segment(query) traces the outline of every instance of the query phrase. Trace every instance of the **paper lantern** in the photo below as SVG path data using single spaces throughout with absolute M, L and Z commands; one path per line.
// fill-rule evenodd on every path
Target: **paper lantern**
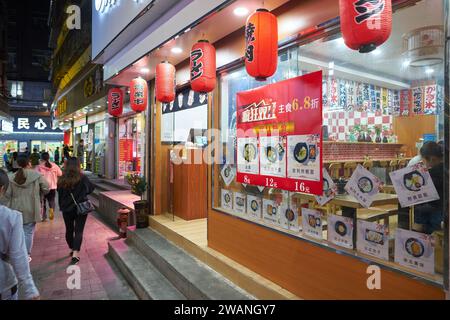
M 130 108 L 136 112 L 141 112 L 146 110 L 148 102 L 148 86 L 146 80 L 140 77 L 139 77 L 132 80 L 130 84 Z
M 367 53 L 374 50 L 388 39 L 390 35 L 392 27 L 392 5 L 391 0 L 340 0 L 340 21 L 343 38 L 346 45 L 353 50 L 358 50 L 362 53 Z
M 108 95 L 108 113 L 112 116 L 116 117 L 120 117 L 122 115 L 123 111 L 123 98 L 124 94 L 122 90 L 118 88 L 113 88 L 109 90 Z
M 191 51 L 190 58 L 190 72 L 191 86 L 192 90 L 196 92 L 205 93 L 213 91 L 215 87 L 216 83 L 216 52 L 214 46 L 210 44 L 207 40 L 201 40 L 193 46 Z
M 175 97 L 175 67 L 167 61 L 164 61 L 157 65 L 156 70 L 156 99 L 163 103 L 168 103 L 174 101 Z
M 266 9 L 258 9 L 257 11 L 248 17 L 245 29 L 246 44 L 245 59 L 245 65 L 248 74 L 258 80 L 264 81 L 267 78 L 273 75 L 277 71 L 278 55 L 278 31 L 277 18 Z

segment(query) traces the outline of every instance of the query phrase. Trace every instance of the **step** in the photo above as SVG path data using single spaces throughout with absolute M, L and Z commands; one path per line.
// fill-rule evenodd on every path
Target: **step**
M 138 251 L 131 246 L 129 246 L 122 239 L 108 242 L 109 249 L 108 253 L 118 267 L 121 272 L 134 290 L 140 299 L 149 300 L 187 300 L 145 257 Z
M 141 252 L 181 293 L 189 299 L 234 300 L 244 300 L 255 299 L 253 297 L 212 269 L 166 239 L 158 233 L 150 228 L 142 229 L 134 229 L 132 226 L 129 230 L 127 243 Z
M 110 190 L 131 190 L 131 186 L 128 183 L 124 182 L 118 182 L 117 180 L 101 179 L 101 183 L 105 185 L 109 186 Z

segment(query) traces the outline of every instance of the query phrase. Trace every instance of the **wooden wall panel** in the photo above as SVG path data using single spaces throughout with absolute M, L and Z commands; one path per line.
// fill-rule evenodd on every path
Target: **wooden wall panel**
M 404 144 L 407 149 L 407 156 L 414 156 L 417 154 L 417 150 L 415 146 L 416 142 L 419 142 L 419 139 L 423 137 L 423 134 L 430 133 L 435 133 L 436 127 L 436 116 L 432 115 L 414 115 L 416 116 L 402 117 L 394 117 L 393 128 L 394 132 L 398 137 L 398 143 Z
M 368 290 L 366 284 L 367 278 L 366 269 L 368 265 L 354 258 L 342 255 L 301 240 L 290 237 L 268 229 L 210 209 L 208 223 L 208 246 L 216 250 L 283 287 L 301 298 L 308 299 L 444 299 L 444 291 L 440 288 L 417 281 L 395 272 L 382 269 L 381 274 L 381 290 Z

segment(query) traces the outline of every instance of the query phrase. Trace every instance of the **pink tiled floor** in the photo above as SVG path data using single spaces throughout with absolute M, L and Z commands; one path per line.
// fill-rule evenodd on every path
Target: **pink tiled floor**
M 94 214 L 89 216 L 86 225 L 79 263 L 81 274 L 81 289 L 67 289 L 67 280 L 70 275 L 66 271 L 70 261 L 68 248 L 65 241 L 65 228 L 61 213 L 58 212 L 54 221 L 48 221 L 37 225 L 32 252 L 31 270 L 35 281 L 40 291 L 42 299 L 57 300 L 94 300 L 117 299 L 136 299 L 135 295 L 106 254 L 108 240 L 117 236 L 114 232 L 101 222 Z

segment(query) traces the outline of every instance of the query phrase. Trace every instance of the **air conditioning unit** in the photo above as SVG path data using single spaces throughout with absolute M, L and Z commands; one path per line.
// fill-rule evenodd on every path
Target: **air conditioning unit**
M 434 26 L 429 26 L 413 30 L 407 34 L 403 35 L 403 54 L 411 67 L 428 67 L 443 63 L 444 51 L 444 29 L 442 25 L 438 25 Z

